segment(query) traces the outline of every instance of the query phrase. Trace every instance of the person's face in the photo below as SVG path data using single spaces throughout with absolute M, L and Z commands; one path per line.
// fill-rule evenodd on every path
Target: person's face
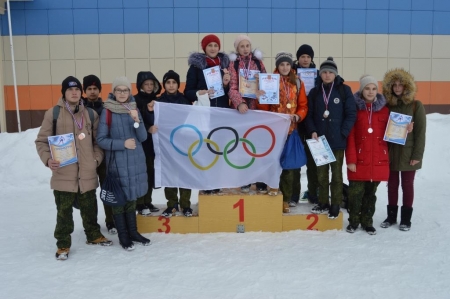
M 154 80 L 145 80 L 143 83 L 141 88 L 144 92 L 149 94 L 153 92 L 154 91 L 154 87 L 155 85 L 153 81 Z
M 176 93 L 178 89 L 178 85 L 176 81 L 173 79 L 168 79 L 165 84 L 165 90 L 170 94 L 174 94 Z
M 291 64 L 288 62 L 283 61 L 283 62 L 280 63 L 278 67 L 278 70 L 281 75 L 286 76 L 290 73 L 291 69 Z
M 240 42 L 238 46 L 238 51 L 239 55 L 244 56 L 248 56 L 251 52 L 251 45 L 249 41 L 248 40 L 244 40 Z
M 80 88 L 76 87 L 69 87 L 65 92 L 65 96 L 64 94 L 66 101 L 70 104 L 78 104 L 81 98 L 81 92 Z
M 118 102 L 123 103 L 127 101 L 128 100 L 130 91 L 128 87 L 127 86 L 119 85 L 114 89 L 114 94 Z
M 215 42 L 211 42 L 206 46 L 205 51 L 206 55 L 211 58 L 216 58 L 220 49 L 218 44 Z
M 96 86 L 92 85 L 92 86 L 87 87 L 86 91 L 85 91 L 87 99 L 91 101 L 94 101 L 98 99 L 100 91 L 99 90 Z
M 322 81 L 327 84 L 332 82 L 334 81 L 336 76 L 333 72 L 327 71 L 323 71 L 320 76 L 321 76 Z
M 306 54 L 304 54 L 300 56 L 298 60 L 299 64 L 302 68 L 308 68 L 310 65 L 312 60 L 310 56 Z
M 377 87 L 376 85 L 371 83 L 372 84 L 367 84 L 364 88 L 362 92 L 363 99 L 371 102 L 375 100 L 377 93 Z
M 395 94 L 395 95 L 400 96 L 403 94 L 404 90 L 404 86 L 401 82 L 397 80 L 394 84 L 393 86 L 393 90 Z

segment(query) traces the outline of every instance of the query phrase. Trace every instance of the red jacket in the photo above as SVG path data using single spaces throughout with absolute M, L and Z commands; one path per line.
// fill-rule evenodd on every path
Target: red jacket
M 377 94 L 377 98 L 372 105 L 372 115 L 371 126 L 369 126 L 370 108 L 360 96 L 359 91 L 354 95 L 357 108 L 357 119 L 347 139 L 346 160 L 346 164 L 356 164 L 356 172 L 352 172 L 347 168 L 348 179 L 355 181 L 387 181 L 389 177 L 389 159 L 387 142 L 383 140 L 384 135 L 389 116 L 389 109 L 385 107 L 386 101 L 382 94 Z M 369 133 L 369 128 L 372 128 L 373 132 Z

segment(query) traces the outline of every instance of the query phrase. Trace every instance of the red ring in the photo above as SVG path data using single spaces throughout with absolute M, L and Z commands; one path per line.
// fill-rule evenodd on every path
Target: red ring
M 265 152 L 261 154 L 255 154 L 250 151 L 247 147 L 246 143 L 242 143 L 245 151 L 246 151 L 247 154 L 253 157 L 263 157 L 269 154 L 273 149 L 275 145 L 276 138 L 274 132 L 268 126 L 264 125 L 259 125 L 251 128 L 244 134 L 243 138 L 246 138 L 250 132 L 256 129 L 260 128 L 265 129 L 271 134 L 272 138 L 272 143 L 269 149 Z

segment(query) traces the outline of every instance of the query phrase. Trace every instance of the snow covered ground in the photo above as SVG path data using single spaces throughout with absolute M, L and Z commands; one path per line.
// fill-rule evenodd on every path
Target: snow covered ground
M 99 208 L 99 220 L 104 234 L 116 243 L 110 248 L 85 245 L 85 238 L 78 210 L 74 211 L 75 231 L 72 236 L 72 247 L 69 260 L 62 262 L 54 260 L 56 248 L 53 233 L 56 216 L 56 211 L 52 192 L 49 188 L 50 171 L 43 166 L 36 153 L 34 142 L 38 129 L 32 129 L 20 134 L 0 134 L 0 298 L 169 298 L 410 298 L 450 298 L 450 223 L 447 218 L 449 198 L 447 188 L 450 183 L 450 143 L 447 138 L 450 127 L 450 116 L 431 113 L 428 117 L 427 143 L 423 169 L 416 174 L 416 191 L 411 232 L 400 232 L 397 226 L 386 229 L 378 228 L 386 216 L 387 195 L 385 182 L 380 185 L 374 222 L 378 235 L 371 236 L 361 230 L 351 234 L 341 231 L 316 232 L 312 231 L 298 231 L 279 233 L 254 233 L 236 234 L 230 233 L 178 235 L 174 234 L 148 234 L 153 244 L 148 247 L 138 247 L 132 252 L 126 252 L 118 244 L 117 236 L 108 236 L 103 224 L 104 217 L 103 208 Z M 154 202 L 160 204 L 166 203 L 161 189 L 154 192 Z M 305 174 L 302 173 L 302 188 L 306 188 Z M 193 191 L 193 202 L 197 201 L 197 193 Z M 344 214 L 344 228 L 348 217 Z

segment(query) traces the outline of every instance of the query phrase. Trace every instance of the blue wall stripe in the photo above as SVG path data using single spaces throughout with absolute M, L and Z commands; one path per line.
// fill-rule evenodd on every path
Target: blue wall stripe
M 13 35 L 36 35 L 128 33 L 206 33 L 213 32 L 234 33 L 238 32 L 261 33 L 330 33 L 359 34 L 425 34 L 446 35 L 450 34 L 450 0 L 265 0 L 36 0 L 28 2 L 11 2 Z M 7 14 L 1 16 L 1 35 L 8 35 Z

